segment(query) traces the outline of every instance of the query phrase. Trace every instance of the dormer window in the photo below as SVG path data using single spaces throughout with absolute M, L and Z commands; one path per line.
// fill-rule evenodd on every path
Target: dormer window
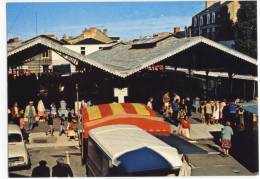
M 194 27 L 198 26 L 197 25 L 197 17 L 194 17 Z
M 81 47 L 81 54 L 84 55 L 86 54 L 85 47 Z
M 200 16 L 200 26 L 203 26 L 203 16 Z
M 210 24 L 210 14 L 207 14 L 207 24 Z
M 215 24 L 215 12 L 212 12 L 212 20 L 211 18 L 213 24 L 214 22 Z

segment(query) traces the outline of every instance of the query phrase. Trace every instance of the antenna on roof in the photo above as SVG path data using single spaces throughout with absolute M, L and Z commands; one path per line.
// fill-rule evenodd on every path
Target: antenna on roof
M 36 19 L 36 25 L 35 23 L 36 27 L 36 37 L 38 35 L 38 31 L 37 22 L 37 11 L 35 15 Z
M 187 38 L 187 26 L 185 26 L 185 38 Z

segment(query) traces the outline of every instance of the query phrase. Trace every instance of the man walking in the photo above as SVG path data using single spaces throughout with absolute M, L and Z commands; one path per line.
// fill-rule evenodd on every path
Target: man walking
M 33 101 L 29 101 L 29 103 L 26 107 L 25 112 L 25 116 L 28 120 L 26 127 L 27 130 L 31 130 L 33 126 L 34 119 L 36 115 L 36 111 L 34 106 L 33 105 Z
M 32 177 L 50 177 L 50 171 L 49 167 L 45 166 L 47 165 L 47 162 L 45 160 L 42 160 L 39 162 L 39 166 L 35 167 L 32 172 Z
M 56 162 L 57 162 L 57 166 L 56 164 L 52 169 L 52 177 L 73 177 L 73 173 L 70 166 L 67 164 L 65 164 L 63 158 L 58 158 Z

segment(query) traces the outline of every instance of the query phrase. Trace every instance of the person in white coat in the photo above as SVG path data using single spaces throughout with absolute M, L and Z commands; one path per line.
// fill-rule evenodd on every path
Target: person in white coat
M 218 123 L 220 114 L 220 110 L 219 101 L 215 101 L 214 104 L 215 102 L 214 107 L 213 116 L 215 124 L 216 123 Z

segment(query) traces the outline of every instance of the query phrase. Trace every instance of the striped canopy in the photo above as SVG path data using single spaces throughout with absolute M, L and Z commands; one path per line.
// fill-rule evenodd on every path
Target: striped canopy
M 140 103 L 111 103 L 109 104 L 105 104 L 93 106 L 85 108 L 83 108 L 82 112 L 84 121 L 91 121 L 99 119 L 106 117 L 115 115 L 130 114 L 134 114 L 142 116 L 150 116 L 154 117 L 157 115 L 156 114 L 152 109 L 145 105 Z

